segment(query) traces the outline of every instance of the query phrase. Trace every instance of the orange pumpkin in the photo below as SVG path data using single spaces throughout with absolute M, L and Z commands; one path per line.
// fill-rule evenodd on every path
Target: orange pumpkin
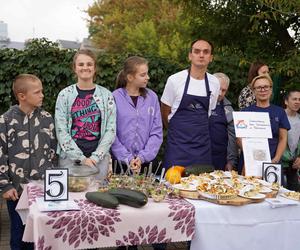
M 182 177 L 183 172 L 184 174 L 185 168 L 186 167 L 180 166 L 174 166 L 174 168 L 178 170 L 181 174 Z
M 169 183 L 174 184 L 180 183 L 181 179 L 181 169 L 173 167 L 172 167 L 168 169 L 166 173 L 165 178 Z

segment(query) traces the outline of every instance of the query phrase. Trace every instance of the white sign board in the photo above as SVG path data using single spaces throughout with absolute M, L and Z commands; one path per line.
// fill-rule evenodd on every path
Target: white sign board
M 56 168 L 58 169 L 51 169 L 45 170 L 45 176 L 44 195 L 44 200 L 47 201 L 57 201 L 68 200 L 68 169 Z
M 269 150 L 268 139 L 264 138 L 242 138 L 243 151 L 245 168 L 245 175 L 248 176 L 257 176 L 261 177 L 262 175 L 262 167 L 264 162 L 271 162 L 270 152 Z
M 270 123 L 269 113 L 265 112 L 233 112 L 234 125 L 235 129 L 236 137 L 245 138 L 272 138 L 271 124 Z

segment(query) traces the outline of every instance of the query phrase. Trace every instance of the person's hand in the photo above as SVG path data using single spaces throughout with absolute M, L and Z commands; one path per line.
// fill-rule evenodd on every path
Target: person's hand
M 297 157 L 293 163 L 292 168 L 296 169 L 300 169 L 300 157 Z
M 279 163 L 280 159 L 276 158 L 276 156 L 270 161 L 275 164 Z
M 130 166 L 131 170 L 135 172 L 139 172 L 141 168 L 141 163 L 142 165 L 140 158 L 138 157 L 135 158 L 130 161 Z
M 19 197 L 16 189 L 14 188 L 13 188 L 2 194 L 3 199 L 7 200 L 11 200 L 15 201 L 19 199 Z
M 233 170 L 233 166 L 230 162 L 226 162 L 228 163 L 225 165 L 225 171 L 229 171 Z
M 89 166 L 89 167 L 93 167 L 96 166 L 96 161 L 90 158 L 86 158 L 83 162 L 83 164 Z

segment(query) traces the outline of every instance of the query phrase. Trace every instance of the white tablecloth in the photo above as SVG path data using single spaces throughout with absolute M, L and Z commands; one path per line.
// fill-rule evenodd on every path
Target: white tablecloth
M 196 226 L 195 234 L 191 244 L 191 250 L 270 250 L 293 250 L 300 249 L 300 201 L 299 205 L 272 209 L 268 203 L 266 202 L 241 206 L 230 206 L 213 204 L 205 201 L 193 200 L 188 200 L 195 206 Z

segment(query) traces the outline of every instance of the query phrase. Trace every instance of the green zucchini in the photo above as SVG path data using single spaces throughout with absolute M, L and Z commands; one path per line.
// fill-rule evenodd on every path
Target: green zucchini
M 106 192 L 87 192 L 85 195 L 86 199 L 96 204 L 106 208 L 116 208 L 119 204 L 119 202 L 117 198 L 110 194 Z
M 185 167 L 184 176 L 188 176 L 192 174 L 198 176 L 200 174 L 205 173 L 209 173 L 214 171 L 214 167 L 212 165 L 206 164 L 194 164 L 190 166 Z
M 139 191 L 123 188 L 116 188 L 108 190 L 108 193 L 114 196 L 118 199 L 119 203 L 138 208 L 144 206 L 148 201 L 148 200 L 147 196 L 143 193 Z

